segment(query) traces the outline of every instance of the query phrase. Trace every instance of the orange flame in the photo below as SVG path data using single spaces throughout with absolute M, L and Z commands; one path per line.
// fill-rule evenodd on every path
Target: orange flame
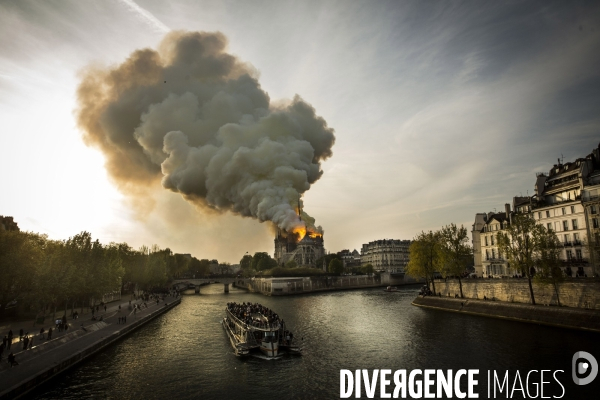
M 298 241 L 300 241 L 307 235 L 311 238 L 316 239 L 314 238 L 319 238 L 323 236 L 322 234 L 317 232 L 309 231 L 303 226 L 293 228 L 292 233 L 298 236 Z
M 299 241 L 303 239 L 306 235 L 307 231 L 305 227 L 304 226 L 300 226 L 293 229 L 293 233 L 298 235 L 298 239 Z

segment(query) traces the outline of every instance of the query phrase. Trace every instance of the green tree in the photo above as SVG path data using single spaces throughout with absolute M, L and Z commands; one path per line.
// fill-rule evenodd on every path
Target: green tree
M 334 274 L 339 275 L 344 271 L 343 261 L 337 258 L 333 258 L 330 262 L 328 266 L 328 270 L 329 272 Z
M 369 263 L 361 267 L 362 272 L 369 275 L 374 273 L 374 268 L 372 264 Z
M 252 266 L 253 257 L 247 254 L 245 255 L 244 255 L 240 261 L 240 268 L 243 270 L 249 270 L 253 267 Z
M 145 283 L 145 288 L 148 289 L 161 286 L 165 284 L 168 280 L 167 275 L 167 262 L 164 254 L 160 251 L 155 249 L 148 257 L 147 265 L 148 271 L 147 280 Z
M 594 277 L 598 277 L 598 271 L 597 266 L 600 261 L 600 233 L 597 228 L 590 227 L 592 230 L 591 235 L 584 239 L 582 243 L 587 250 L 590 257 L 590 261 L 592 268 L 592 272 Z
M 105 293 L 111 292 L 119 289 L 122 285 L 123 277 L 125 273 L 124 262 L 119 251 L 119 245 L 115 243 L 112 243 L 105 247 L 104 252 L 105 252 L 104 257 L 103 271 L 101 272 L 102 278 L 102 285 Z
M 50 306 L 53 310 L 53 319 L 56 318 L 56 311 L 58 307 L 65 304 L 65 315 L 68 301 L 76 293 L 76 289 L 72 284 L 75 273 L 75 266 L 71 261 L 64 242 L 58 241 L 47 241 L 45 249 L 45 254 L 43 259 L 40 263 L 35 276 L 35 297 L 40 307 Z
M 537 224 L 531 216 L 526 214 L 516 214 L 509 225 L 504 230 L 497 233 L 497 240 L 499 252 L 505 255 L 511 267 L 523 275 L 527 276 L 530 293 L 531 303 L 535 305 L 535 300 L 532 283 L 532 278 L 535 273 L 534 266 L 534 255 L 539 251 L 538 244 L 534 238 L 538 231 L 544 228 Z
M 316 267 L 321 269 L 324 263 L 327 268 L 333 259 L 337 259 L 341 261 L 342 261 L 342 259 L 340 255 L 333 253 L 331 254 L 327 254 L 320 258 L 316 260 Z
M 190 270 L 194 275 L 198 277 L 202 277 L 208 275 L 210 271 L 210 261 L 207 259 L 198 260 L 198 259 L 194 257 L 191 262 L 190 266 Z
M 453 223 L 442 228 L 439 232 L 439 239 L 440 243 L 439 250 L 441 271 L 445 277 L 454 276 L 458 277 L 461 298 L 464 298 L 463 294 L 461 276 L 465 273 L 469 258 L 472 257 L 472 251 L 470 246 L 468 246 L 468 237 L 467 230 L 464 226 L 458 227 Z
M 269 258 L 260 258 L 260 261 L 258 262 L 256 270 L 261 271 L 263 271 L 271 269 L 277 267 L 277 262 L 269 256 L 267 257 Z
M 290 259 L 285 265 L 285 268 L 297 268 L 298 266 L 295 260 L 294 259 Z
M 252 269 L 260 271 L 269 268 L 264 268 L 269 265 L 271 264 L 267 262 L 268 261 L 266 261 L 261 264 L 260 263 L 263 260 L 267 260 L 271 259 L 270 255 L 268 253 L 264 252 L 256 252 L 253 257 L 252 260 L 251 267 Z M 261 270 L 261 266 L 264 267 Z
M 552 285 L 556 293 L 558 306 L 560 306 L 559 290 L 559 286 L 565 279 L 564 274 L 561 268 L 562 261 L 560 259 L 560 255 L 563 247 L 556 235 L 551 231 L 543 227 L 534 231 L 534 238 L 536 242 L 536 248 L 535 261 L 536 273 L 533 279 L 542 284 Z
M 14 300 L 21 299 L 28 293 L 34 290 L 34 279 L 36 271 L 44 256 L 43 251 L 47 238 L 43 236 L 28 232 L 12 231 L 0 231 L 0 316 L 5 309 L 7 305 Z
M 191 257 L 189 255 L 181 254 L 175 254 L 175 259 L 177 267 L 176 266 L 176 271 L 172 272 L 174 277 L 179 277 L 183 274 L 189 270 L 190 265 L 191 261 Z
M 441 260 L 440 255 L 440 233 L 430 231 L 426 233 L 422 232 L 415 237 L 409 247 L 409 262 L 406 270 L 407 274 L 416 278 L 425 278 L 428 285 L 431 283 L 433 293 L 436 294 L 434 278 L 434 274 L 440 270 L 440 264 Z
M 92 259 L 92 253 L 93 245 L 90 233 L 84 231 L 71 237 L 65 242 L 65 246 L 68 253 L 68 257 L 70 261 L 74 266 L 76 272 L 73 277 L 73 291 L 74 297 L 78 299 L 81 304 L 82 310 L 85 302 L 91 300 L 94 282 Z

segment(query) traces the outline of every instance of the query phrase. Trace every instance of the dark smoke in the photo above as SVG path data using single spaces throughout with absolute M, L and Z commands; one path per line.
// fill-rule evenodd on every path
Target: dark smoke
M 123 64 L 110 68 L 91 67 L 84 72 L 78 91 L 79 107 L 77 111 L 78 123 L 84 132 L 86 143 L 100 148 L 105 155 L 107 169 L 122 191 L 133 195 L 161 182 L 163 187 L 182 194 L 187 201 L 219 211 L 229 211 L 263 221 L 270 221 L 286 231 L 303 224 L 296 214 L 298 199 L 322 175 L 321 162 L 331 156 L 335 137 L 323 118 L 317 116 L 313 107 L 297 96 L 287 106 L 277 107 L 271 106 L 268 94 L 261 89 L 255 69 L 226 52 L 227 39 L 220 33 L 190 32 L 171 32 L 165 37 L 157 50 L 150 49 L 136 50 Z M 303 220 L 315 221 L 307 216 Z

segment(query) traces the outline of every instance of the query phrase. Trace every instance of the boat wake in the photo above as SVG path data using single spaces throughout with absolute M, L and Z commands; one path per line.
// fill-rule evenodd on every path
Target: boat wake
M 284 357 L 281 355 L 273 357 L 269 357 L 261 354 L 251 354 L 252 357 L 264 360 L 278 360 Z

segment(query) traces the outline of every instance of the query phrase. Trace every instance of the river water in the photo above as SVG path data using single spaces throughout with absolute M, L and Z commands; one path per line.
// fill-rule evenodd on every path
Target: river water
M 576 351 L 588 351 L 600 359 L 600 335 L 596 334 L 418 308 L 411 305 L 418 289 L 409 286 L 395 293 L 385 293 L 382 288 L 281 297 L 266 297 L 232 288 L 229 294 L 223 293 L 223 285 L 203 286 L 201 295 L 185 295 L 181 304 L 91 359 L 40 387 L 27 397 L 37 399 L 71 399 L 94 398 L 123 399 L 238 399 L 332 399 L 340 397 L 340 369 L 375 369 L 405 370 L 422 369 L 479 369 L 478 398 L 487 398 L 487 370 L 504 374 L 508 369 L 511 388 L 517 369 L 525 382 L 525 374 L 531 370 L 565 370 L 557 375 L 566 392 L 564 399 L 595 397 L 599 388 L 600 376 L 588 386 L 575 386 L 571 377 L 571 358 Z M 236 357 L 220 324 L 226 303 L 230 301 L 260 303 L 278 313 L 298 338 L 302 338 L 304 355 L 274 360 Z M 545 396 L 560 396 L 563 391 L 548 372 L 545 376 Z M 530 395 L 534 395 L 532 383 L 541 379 L 534 373 L 530 381 Z M 521 391 L 516 391 L 511 398 L 523 398 Z M 508 397 L 498 393 L 497 398 Z

